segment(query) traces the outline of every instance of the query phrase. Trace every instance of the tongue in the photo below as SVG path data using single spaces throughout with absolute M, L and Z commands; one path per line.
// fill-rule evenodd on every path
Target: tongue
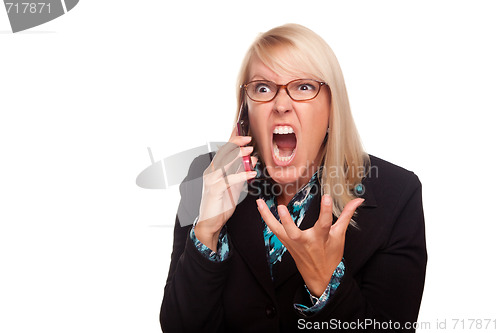
M 288 150 L 292 151 L 296 146 L 296 138 L 295 134 L 291 133 L 289 134 L 277 134 L 273 135 L 273 139 L 274 141 L 277 145 L 280 150 Z

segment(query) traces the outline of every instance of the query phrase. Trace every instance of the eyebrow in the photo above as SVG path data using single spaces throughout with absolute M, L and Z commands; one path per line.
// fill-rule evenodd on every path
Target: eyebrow
M 272 81 L 268 79 L 267 79 L 263 76 L 259 75 L 255 75 L 249 80 L 252 81 L 257 80 L 261 80 Z
M 265 77 L 261 75 L 255 75 L 249 79 L 249 83 L 251 81 L 257 80 L 261 80 L 266 81 L 273 82 L 277 84 L 276 82 Z M 302 79 L 304 78 L 297 77 L 293 79 L 290 81 Z

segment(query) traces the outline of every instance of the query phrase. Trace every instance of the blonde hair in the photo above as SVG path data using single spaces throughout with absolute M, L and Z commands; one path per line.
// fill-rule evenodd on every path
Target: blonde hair
M 253 59 L 258 59 L 275 72 L 279 74 L 297 75 L 300 77 L 316 79 L 327 83 L 331 94 L 329 125 L 329 132 L 326 143 L 322 152 L 322 167 L 321 188 L 322 194 L 329 194 L 334 201 L 333 212 L 338 217 L 347 203 L 354 198 L 353 189 L 362 180 L 369 168 L 369 157 L 364 151 L 352 116 L 344 80 L 340 66 L 334 53 L 328 44 L 318 35 L 306 27 L 296 24 L 287 24 L 272 29 L 260 35 L 250 47 L 242 63 L 237 84 L 238 108 L 238 114 L 242 105 L 246 105 L 246 98 L 240 86 L 249 81 L 249 68 Z M 282 50 L 286 50 L 286 57 L 281 56 L 285 53 Z

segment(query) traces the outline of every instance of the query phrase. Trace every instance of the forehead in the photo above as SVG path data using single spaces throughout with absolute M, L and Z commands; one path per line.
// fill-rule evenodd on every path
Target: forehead
M 277 83 L 285 83 L 297 78 L 300 78 L 292 73 L 284 73 L 280 71 L 282 73 L 278 73 L 266 65 L 259 59 L 254 59 L 256 60 L 251 61 L 249 67 L 249 81 L 256 80 L 268 80 L 273 81 Z
M 291 50 L 285 48 L 281 48 L 268 53 L 262 58 L 255 55 L 252 57 L 249 63 L 248 74 L 248 81 L 252 80 L 263 79 L 273 81 L 277 83 L 285 83 L 298 78 L 316 78 L 305 70 L 308 66 L 297 59 L 297 55 Z

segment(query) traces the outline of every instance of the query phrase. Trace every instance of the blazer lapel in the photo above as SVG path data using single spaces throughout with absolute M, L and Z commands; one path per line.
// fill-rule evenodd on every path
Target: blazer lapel
M 270 272 L 264 241 L 263 232 L 263 227 L 261 217 L 257 209 L 256 201 L 257 197 L 248 194 L 246 198 L 239 204 L 234 213 L 227 224 L 228 231 L 232 246 L 234 246 L 238 253 L 247 264 L 257 280 L 271 297 L 275 300 L 275 294 Z

